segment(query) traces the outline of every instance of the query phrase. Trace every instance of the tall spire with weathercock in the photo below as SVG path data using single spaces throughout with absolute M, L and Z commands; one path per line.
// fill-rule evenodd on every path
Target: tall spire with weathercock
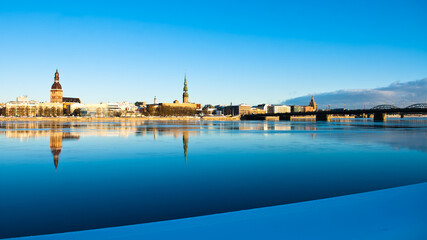
M 183 97 L 183 103 L 189 103 L 189 97 L 187 83 L 186 73 L 185 72 L 184 85 L 183 92 L 184 90 Z

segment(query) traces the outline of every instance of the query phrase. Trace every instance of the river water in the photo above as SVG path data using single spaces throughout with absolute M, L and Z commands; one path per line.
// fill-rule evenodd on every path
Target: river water
M 252 121 L 220 122 L 186 121 L 142 122 L 0 122 L 0 238 L 45 234 L 125 225 L 205 215 L 333 197 L 425 182 L 427 181 L 427 118 L 408 119 L 389 119 L 384 124 L 364 119 L 335 120 L 331 122 L 274 122 Z

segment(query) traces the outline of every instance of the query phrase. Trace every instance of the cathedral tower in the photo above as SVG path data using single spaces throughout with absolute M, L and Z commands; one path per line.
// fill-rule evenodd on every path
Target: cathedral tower
M 63 92 L 61 84 L 59 82 L 59 74 L 57 69 L 56 72 L 54 76 L 54 83 L 51 88 L 51 103 L 62 103 L 63 101 Z
M 311 101 L 310 100 L 309 106 L 313 107 L 313 110 L 316 111 L 317 111 L 317 105 L 314 99 L 314 96 L 312 96 Z
M 189 97 L 187 85 L 187 80 L 186 75 L 185 73 L 184 85 L 183 92 L 184 90 L 183 97 L 183 103 L 189 103 Z

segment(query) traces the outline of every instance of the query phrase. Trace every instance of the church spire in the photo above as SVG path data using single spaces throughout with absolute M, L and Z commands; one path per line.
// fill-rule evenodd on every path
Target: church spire
M 188 92 L 187 83 L 186 73 L 185 72 L 184 85 L 184 90 L 183 88 L 184 92 Z
M 189 103 L 189 97 L 187 83 L 186 73 L 185 72 L 184 85 L 183 92 L 184 90 L 183 97 L 183 103 Z
M 56 69 L 55 76 L 54 75 L 54 80 L 55 82 L 59 82 L 59 74 L 58 69 Z

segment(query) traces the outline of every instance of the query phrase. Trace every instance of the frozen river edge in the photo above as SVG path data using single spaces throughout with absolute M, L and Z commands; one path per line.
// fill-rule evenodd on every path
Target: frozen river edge
M 427 233 L 427 183 L 412 185 L 370 192 L 304 202 L 270 207 L 175 220 L 118 227 L 19 238 L 14 239 L 38 240 L 47 239 L 181 239 L 309 239 L 426 239 Z

